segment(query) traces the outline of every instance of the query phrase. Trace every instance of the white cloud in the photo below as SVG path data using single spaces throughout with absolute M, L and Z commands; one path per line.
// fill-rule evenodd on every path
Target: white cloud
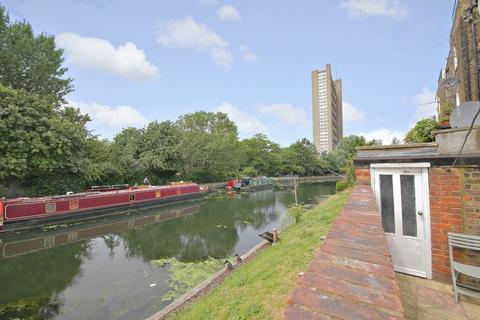
M 385 129 L 387 128 L 381 128 L 372 131 L 359 133 L 357 134 L 363 136 L 367 139 L 366 140 L 370 141 L 374 139 L 378 140 L 382 140 L 382 145 L 387 145 L 391 144 L 393 138 L 395 137 L 399 139 L 401 142 L 404 138 L 406 133 L 404 131 Z
M 354 17 L 359 16 L 367 17 L 372 16 L 383 16 L 392 17 L 398 19 L 402 19 L 406 17 L 408 13 L 406 8 L 401 4 L 399 0 L 345 0 L 340 3 L 340 7 L 346 10 L 350 15 Z
M 361 121 L 365 119 L 365 114 L 359 109 L 355 107 L 351 104 L 347 102 L 343 102 L 343 118 L 344 122 L 348 123 L 349 122 L 357 122 Z
M 436 94 L 432 91 L 427 88 L 423 88 L 421 92 L 413 97 L 413 101 L 415 105 L 415 112 L 414 116 L 416 121 L 426 118 L 430 118 L 438 113 L 436 110 L 437 104 L 435 103 L 436 99 Z
M 111 106 L 99 104 L 95 102 L 89 103 L 69 101 L 69 106 L 79 108 L 82 113 L 90 116 L 93 124 L 106 125 L 114 128 L 137 127 L 143 127 L 147 122 L 146 118 L 137 110 L 135 108 L 128 106 Z
M 67 60 L 71 63 L 104 71 L 111 73 L 120 75 L 133 80 L 154 80 L 159 78 L 158 68 L 148 61 L 143 50 L 139 49 L 134 43 L 128 42 L 123 45 L 119 45 L 116 49 L 109 41 L 91 37 L 83 37 L 75 33 L 66 32 L 57 35 L 55 40 L 57 46 L 64 49 L 67 56 Z
M 226 21 L 239 21 L 241 20 L 241 16 L 238 10 L 234 7 L 230 5 L 224 5 L 218 9 L 217 14 L 220 19 Z
M 251 64 L 256 63 L 259 61 L 258 57 L 253 53 L 250 51 L 248 47 L 244 45 L 240 45 L 239 48 L 240 53 L 244 61 Z
M 250 134 L 265 133 L 267 132 L 267 127 L 257 119 L 247 113 L 236 108 L 229 103 L 225 102 L 218 106 L 216 111 L 226 113 L 230 119 L 235 122 L 237 126 L 240 133 L 248 135 Z
M 188 17 L 183 19 L 175 20 L 160 24 L 158 28 L 158 34 L 157 41 L 168 48 L 173 48 L 194 49 L 201 52 L 209 52 L 214 63 L 224 68 L 228 68 L 234 60 L 230 51 L 228 42 L 216 33 L 212 31 L 205 25 L 197 22 L 192 17 Z
M 264 105 L 257 108 L 261 114 L 267 114 L 271 116 L 276 118 L 283 123 L 293 125 L 300 125 L 304 127 L 307 126 L 307 121 L 304 109 L 300 108 L 296 108 L 291 105 L 287 104 L 273 104 L 269 105 Z

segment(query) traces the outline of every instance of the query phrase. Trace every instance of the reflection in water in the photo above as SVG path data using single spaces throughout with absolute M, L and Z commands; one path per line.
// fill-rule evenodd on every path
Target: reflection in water
M 0 259 L 46 249 L 99 236 L 101 236 L 109 246 L 113 247 L 115 244 L 113 235 L 124 230 L 137 228 L 147 225 L 196 213 L 200 211 L 200 203 L 196 203 L 172 208 L 164 209 L 160 212 L 151 209 L 140 211 L 142 215 L 125 215 L 112 218 L 105 220 L 96 220 L 86 223 L 75 224 L 58 231 L 46 229 L 46 234 L 31 234 L 25 233 L 19 235 L 20 239 L 12 238 L 14 239 L 4 239 L 4 242 L 0 242 Z
M 280 226 L 286 209 L 293 201 L 292 190 L 267 190 L 243 195 L 219 193 L 202 202 L 190 203 L 169 208 L 151 210 L 126 216 L 93 221 L 35 234 L 25 234 L 0 238 L 0 318 L 14 318 L 10 311 L 22 304 L 15 316 L 21 318 L 33 315 L 41 319 L 142 319 L 154 313 L 170 302 L 161 299 L 173 289 L 169 285 L 171 277 L 169 266 L 162 267 L 151 264 L 151 260 L 175 258 L 184 262 L 202 261 L 209 257 L 220 258 L 230 257 L 237 253 L 242 254 L 260 242 L 259 233 Z M 318 202 L 318 195 L 334 193 L 334 183 L 307 185 L 299 187 L 299 202 L 304 203 Z

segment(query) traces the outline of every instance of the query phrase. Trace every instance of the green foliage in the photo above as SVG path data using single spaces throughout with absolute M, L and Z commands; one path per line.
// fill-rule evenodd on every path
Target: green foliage
M 4 9 L 0 4 L 0 84 L 15 89 L 23 90 L 30 94 L 34 94 L 46 96 L 50 96 L 56 104 L 63 102 L 64 96 L 73 90 L 72 80 L 68 78 L 63 78 L 68 68 L 61 67 L 64 59 L 62 58 L 63 50 L 55 48 L 55 37 L 42 34 L 35 36 L 30 24 L 24 21 L 20 22 L 10 23 L 8 15 L 7 16 Z
M 180 117 L 176 123 L 181 133 L 180 144 L 181 152 L 180 156 L 181 166 L 180 173 L 182 178 L 186 180 L 199 180 L 207 182 L 220 181 L 235 175 L 240 165 L 240 153 L 237 128 L 233 121 L 231 121 L 225 113 L 219 112 L 215 113 L 201 111 L 189 114 Z
M 328 169 L 328 171 L 331 171 L 344 174 L 347 180 L 351 183 L 355 181 L 354 166 L 353 160 L 355 159 L 356 155 L 356 147 L 364 146 L 372 143 L 367 142 L 363 136 L 359 136 L 351 135 L 352 136 L 345 137 L 340 141 L 336 148 L 333 152 L 327 153 L 322 155 L 322 159 L 323 167 Z
M 437 125 L 436 121 L 432 119 L 427 118 L 419 121 L 416 123 L 415 127 L 410 130 L 407 134 L 405 138 L 405 143 L 425 143 L 435 141 L 432 135 L 432 131 L 436 130 Z
M 165 183 L 167 179 L 172 179 L 179 169 L 180 155 L 180 142 L 181 137 L 178 127 L 173 123 L 169 121 L 162 122 L 152 122 L 142 129 L 130 128 L 125 129 L 115 137 L 111 147 L 112 158 L 111 162 L 114 168 L 116 167 L 118 171 L 113 173 L 117 173 L 122 182 L 134 184 L 142 181 L 147 175 L 152 183 Z
M 454 106 L 454 105 L 452 102 L 448 101 L 443 101 L 441 102 L 440 103 L 440 110 L 439 121 L 442 122 L 447 121 L 448 123 L 451 114 L 453 110 Z
M 165 295 L 161 297 L 162 301 L 169 301 L 177 298 L 203 281 L 207 279 L 222 268 L 224 260 L 216 259 L 210 257 L 204 261 L 192 262 L 181 262 L 175 258 L 152 260 L 151 263 L 158 266 L 170 268 L 171 278 L 169 282 L 169 287 L 172 289 Z M 234 260 L 231 258 L 227 260 Z
M 280 155 L 281 149 L 279 145 L 271 141 L 264 134 L 257 134 L 251 138 L 242 140 L 240 143 L 240 147 L 242 152 L 243 164 L 244 168 L 249 167 L 253 168 L 256 172 L 256 174 L 268 176 L 272 176 L 277 174 L 280 160 Z
M 336 192 L 340 192 L 345 190 L 349 187 L 351 186 L 351 182 L 350 182 L 347 180 L 341 180 L 336 182 Z
M 288 147 L 282 150 L 280 157 L 281 161 L 279 171 L 280 174 L 292 174 L 309 176 L 322 173 L 321 164 L 318 153 L 316 151 L 314 144 L 307 139 L 304 139 L 297 141 Z
M 0 305 L 0 319 L 10 319 L 37 320 L 41 320 L 49 318 L 54 315 L 58 315 L 61 306 L 57 304 L 49 304 L 49 298 L 42 298 L 38 299 L 24 299 L 17 301 L 8 304 Z M 41 309 L 45 313 L 49 313 L 43 315 L 40 311 Z
M 307 210 L 302 206 L 294 206 L 296 205 L 292 206 L 287 210 L 287 225 L 291 224 L 295 224 L 299 223 L 304 215 L 306 214 Z
M 246 177 L 254 177 L 258 176 L 258 174 L 257 170 L 253 167 L 249 167 L 251 166 L 243 168 L 241 172 L 240 173 L 241 176 Z
M 38 178 L 55 175 L 76 174 L 85 171 L 85 161 L 84 152 L 89 133 L 85 126 L 89 118 L 80 114 L 79 110 L 71 108 L 56 108 L 50 99 L 28 94 L 22 91 L 10 89 L 0 86 L 0 134 L 1 138 L 0 143 L 0 179 L 7 181 L 22 180 L 32 183 Z

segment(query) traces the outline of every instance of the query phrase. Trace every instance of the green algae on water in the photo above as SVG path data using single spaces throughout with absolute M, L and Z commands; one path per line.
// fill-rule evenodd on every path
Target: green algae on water
M 170 291 L 162 297 L 162 301 L 168 301 L 176 299 L 203 281 L 207 279 L 222 268 L 224 260 L 217 259 L 210 257 L 204 261 L 194 262 L 183 262 L 179 261 L 175 258 L 152 260 L 151 263 L 158 266 L 169 267 L 171 278 L 169 281 Z
M 59 309 L 59 305 L 55 304 L 50 304 L 48 298 L 42 298 L 40 299 L 24 299 L 16 301 L 11 303 L 5 304 L 0 305 L 0 319 L 8 319 L 37 320 L 50 319 L 54 315 L 58 313 Z

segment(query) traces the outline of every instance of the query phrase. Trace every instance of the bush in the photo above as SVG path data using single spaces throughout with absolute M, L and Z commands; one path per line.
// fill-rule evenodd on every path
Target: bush
M 337 181 L 336 186 L 336 192 L 340 192 L 346 189 L 352 184 L 345 180 L 339 180 L 341 181 Z
M 287 210 L 287 225 L 292 224 L 296 224 L 300 222 L 302 218 L 302 216 L 308 211 L 302 206 L 294 206 L 296 205 L 292 206 Z

